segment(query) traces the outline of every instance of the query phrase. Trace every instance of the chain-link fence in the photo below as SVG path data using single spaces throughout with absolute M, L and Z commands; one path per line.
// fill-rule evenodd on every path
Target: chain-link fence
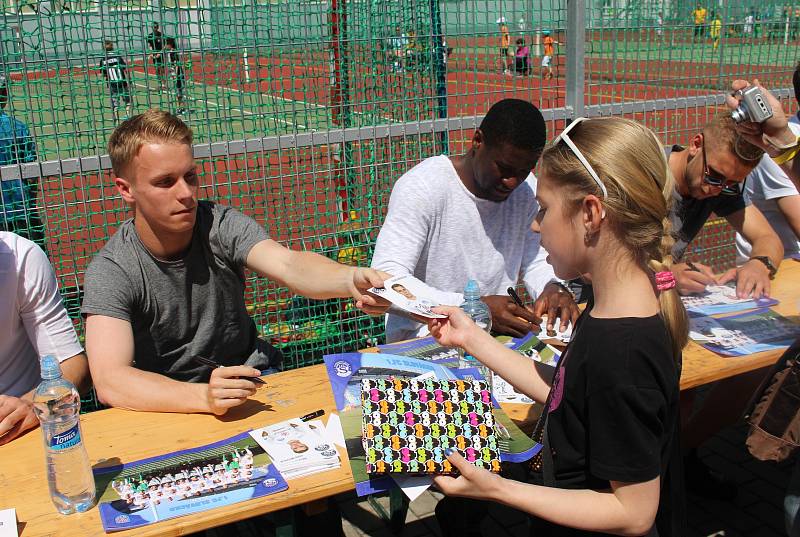
M 670 144 L 684 143 L 718 112 L 731 78 L 756 76 L 786 97 L 798 51 L 797 8 L 780 2 L 738 2 L 704 6 L 688 1 L 412 0 L 330 0 L 319 2 L 246 0 L 25 2 L 7 0 L 0 27 L 1 72 L 8 79 L 10 97 L 5 113 L 28 125 L 36 152 L 0 168 L 3 184 L 23 180 L 33 192 L 14 227 L 39 237 L 56 270 L 70 313 L 78 322 L 83 273 L 91 258 L 130 213 L 112 189 L 104 146 L 120 117 L 152 107 L 178 111 L 195 132 L 195 153 L 202 166 L 203 196 L 237 207 L 264 225 L 272 237 L 293 248 L 313 250 L 345 263 L 368 265 L 394 180 L 416 163 L 437 152 L 462 153 L 486 108 L 501 98 L 514 96 L 531 100 L 544 111 L 551 138 L 574 116 L 622 115 L 644 122 Z M 363 316 L 344 301 L 312 301 L 296 297 L 273 282 L 251 277 L 248 288 L 250 311 L 265 338 L 284 348 L 289 368 L 317 362 L 324 352 L 352 350 L 380 341 L 383 321 Z M 718 224 L 695 244 L 691 254 L 721 267 L 729 262 L 729 228 Z M 131 105 L 112 107 L 112 90 L 99 63 L 117 53 L 126 61 Z M 541 66 L 543 55 L 552 56 L 552 79 Z M 167 36 L 175 39 L 175 51 L 164 51 Z M 695 18 L 699 6 L 706 11 L 702 22 Z

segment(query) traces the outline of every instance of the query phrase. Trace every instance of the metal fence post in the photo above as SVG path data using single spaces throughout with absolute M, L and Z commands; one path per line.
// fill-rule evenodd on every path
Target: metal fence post
M 583 116 L 585 107 L 584 94 L 585 70 L 584 62 L 586 33 L 585 20 L 585 0 L 567 0 L 566 41 L 567 48 L 566 71 L 566 106 L 571 112 L 572 118 Z

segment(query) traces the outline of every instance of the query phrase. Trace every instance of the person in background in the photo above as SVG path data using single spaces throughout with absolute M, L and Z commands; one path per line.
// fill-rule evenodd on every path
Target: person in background
M 127 63 L 124 58 L 118 54 L 114 53 L 114 43 L 108 39 L 104 44 L 105 54 L 104 59 L 100 61 L 99 68 L 101 73 L 105 79 L 109 90 L 113 117 L 115 122 L 121 119 L 126 119 L 130 116 L 132 107 L 131 94 L 127 69 Z M 119 109 L 122 108 L 124 112 L 120 117 Z
M 743 31 L 743 38 L 746 40 L 751 40 L 753 36 L 754 32 L 754 28 L 756 21 L 755 10 L 751 10 L 747 15 L 744 20 Z
M 0 181 L 0 231 L 8 231 L 16 233 L 37 243 L 41 248 L 45 248 L 44 228 L 39 215 L 37 207 L 38 181 L 34 179 L 17 179 Z M 0 166 L 33 162 L 37 159 L 36 145 L 27 125 L 22 121 L 5 112 L 10 99 L 9 79 L 4 74 L 4 69 L 0 69 Z
M 542 33 L 543 55 L 541 64 L 542 70 L 542 77 L 547 80 L 552 79 L 554 75 L 554 70 L 552 66 L 555 53 L 555 46 L 560 44 L 551 35 L 550 30 L 543 30 Z
M 522 232 L 537 214 L 536 179 L 531 173 L 546 142 L 546 125 L 540 112 L 532 103 L 517 99 L 503 99 L 492 106 L 473 135 L 468 153 L 456 156 L 438 155 L 422 161 L 397 180 L 391 192 L 387 215 L 377 238 L 372 264 L 374 268 L 398 276 L 410 274 L 427 285 L 424 295 L 445 305 L 460 305 L 464 300 L 462 292 L 468 280 L 476 280 L 492 317 L 492 328 L 495 332 L 519 337 L 525 335 L 547 315 L 549 329 L 560 319 L 562 330 L 577 318 L 578 311 L 572 295 L 556 280 L 537 236 L 532 231 Z M 387 343 L 427 335 L 427 326 L 391 311 L 386 320 Z M 517 306 L 505 291 L 521 279 L 534 301 L 533 311 Z
M 781 168 L 769 156 L 764 155 L 756 168 L 748 175 L 744 185 L 744 200 L 758 208 L 782 241 L 785 258 L 800 256 L 800 195 L 797 188 Z M 747 263 L 752 254 L 752 246 L 741 233 L 736 233 L 737 264 Z M 793 129 L 800 135 L 800 124 Z
M 509 49 L 511 43 L 509 30 L 506 21 L 505 17 L 500 17 L 497 22 L 500 34 L 500 44 L 499 53 L 502 65 L 503 73 L 509 75 L 511 74 L 508 63 Z
M 153 23 L 151 33 L 147 36 L 146 41 L 151 52 L 150 59 L 155 69 L 160 88 L 166 90 L 166 73 L 164 63 L 163 51 L 164 45 L 164 38 L 158 23 Z
M 522 76 L 528 76 L 530 73 L 530 47 L 526 45 L 523 38 L 519 38 L 516 40 L 515 63 L 515 74 Z
M 702 41 L 705 35 L 705 26 L 707 14 L 707 11 L 699 1 L 697 5 L 691 14 L 694 22 L 694 27 L 693 42 Z
M 186 81 L 182 58 L 180 54 L 177 50 L 175 38 L 167 37 L 165 41 L 164 53 L 166 57 L 167 66 L 169 71 L 170 79 L 173 84 L 177 107 L 176 113 L 179 115 L 186 113 L 185 98 L 185 91 Z
M 74 384 L 81 393 L 86 393 L 90 383 L 87 359 L 79 342 L 73 325 L 63 305 L 55 275 L 44 251 L 33 242 L 13 233 L 0 231 L 0 298 L 0 360 L 0 445 L 8 443 L 39 424 L 32 405 L 33 392 L 41 381 L 39 359 L 45 355 L 53 355 L 60 361 L 63 377 Z
M 710 17 L 711 21 L 710 26 L 710 35 L 713 45 L 713 50 L 717 50 L 722 34 L 722 23 L 721 19 L 717 16 L 716 12 L 712 10 Z

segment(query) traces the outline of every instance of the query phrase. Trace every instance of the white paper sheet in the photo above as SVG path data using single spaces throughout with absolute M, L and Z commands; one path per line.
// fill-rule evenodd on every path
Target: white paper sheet
M 18 537 L 17 520 L 15 510 L 14 508 L 0 510 L 0 537 Z

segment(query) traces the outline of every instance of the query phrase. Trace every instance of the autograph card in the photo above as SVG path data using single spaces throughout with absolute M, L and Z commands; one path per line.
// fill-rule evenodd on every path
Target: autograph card
M 423 282 L 411 276 L 406 275 L 389 278 L 384 283 L 384 288 L 370 288 L 368 292 L 386 299 L 402 310 L 421 316 L 429 318 L 446 318 L 446 316 L 432 312 L 430 308 L 440 305 L 436 301 L 425 295 L 426 288 Z

